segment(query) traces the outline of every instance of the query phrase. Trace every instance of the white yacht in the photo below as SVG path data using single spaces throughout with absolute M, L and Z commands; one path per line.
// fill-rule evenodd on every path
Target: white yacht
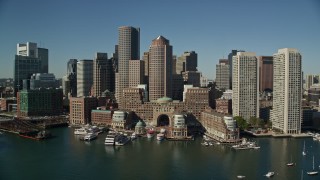
M 114 146 L 115 144 L 115 138 L 117 135 L 117 133 L 113 131 L 110 131 L 106 137 L 105 140 L 105 145 L 109 145 Z
M 137 137 L 138 136 L 134 133 L 132 133 L 130 137 L 131 137 L 131 140 L 135 140 Z
M 84 128 L 78 128 L 80 129 L 75 129 L 74 134 L 77 135 L 86 135 L 87 134 L 87 130 Z
M 89 133 L 85 135 L 84 138 L 85 141 L 89 141 L 93 140 L 97 138 L 97 134 L 93 133 Z
M 247 176 L 239 175 L 236 177 L 239 179 L 245 179 L 246 177 Z
M 159 133 L 158 135 L 157 133 L 157 139 L 158 141 L 162 141 L 164 138 L 165 137 L 163 133 Z
M 100 134 L 102 131 L 96 126 L 92 126 L 88 128 L 88 131 L 92 133 L 95 133 Z
M 274 176 L 275 173 L 273 172 L 268 172 L 265 176 L 269 178 L 273 176 Z

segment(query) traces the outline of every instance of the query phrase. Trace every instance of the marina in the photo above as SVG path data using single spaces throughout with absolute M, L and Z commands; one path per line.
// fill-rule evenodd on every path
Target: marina
M 0 169 L 1 178 L 6 179 L 39 179 L 50 174 L 51 179 L 79 179 L 90 178 L 94 173 L 96 178 L 104 178 L 107 172 L 109 178 L 114 179 L 141 179 L 142 176 L 146 179 L 172 179 L 237 179 L 237 176 L 245 176 L 245 179 L 261 179 L 266 178 L 266 174 L 271 170 L 275 173 L 272 179 L 300 179 L 302 170 L 304 175 L 304 180 L 313 179 L 318 177 L 309 176 L 306 172 L 313 171 L 313 154 L 314 156 L 314 169 L 319 172 L 320 158 L 320 143 L 316 142 L 311 138 L 265 138 L 247 139 L 250 141 L 255 141 L 261 147 L 259 151 L 253 150 L 238 151 L 227 145 L 221 144 L 207 147 L 200 145 L 203 141 L 203 137 L 197 135 L 193 141 L 158 141 L 155 136 L 153 138 L 139 137 L 133 141 L 128 141 L 126 145 L 122 146 L 109 146 L 105 145 L 106 138 L 111 134 L 105 133 L 99 134 L 96 140 L 89 142 L 79 140 L 78 136 L 74 134 L 74 128 L 58 128 L 50 130 L 56 137 L 43 141 L 28 141 L 13 134 L 4 132 L 0 137 L 0 152 L 1 164 L 6 164 Z M 304 141 L 307 155 L 303 157 L 301 153 L 304 145 Z M 156 171 L 147 171 L 145 167 L 156 168 Z M 131 169 L 132 173 L 123 173 L 123 169 Z M 286 166 L 292 160 L 296 164 L 293 166 Z M 41 166 L 41 171 L 33 171 Z M 56 169 L 52 173 L 52 167 Z M 17 158 L 22 156 L 25 158 Z M 45 157 L 46 161 L 42 161 Z M 254 171 L 251 167 L 255 167 Z

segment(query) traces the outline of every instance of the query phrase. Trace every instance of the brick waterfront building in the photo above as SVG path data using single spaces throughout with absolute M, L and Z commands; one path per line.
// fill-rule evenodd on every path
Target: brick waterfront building
M 216 112 L 212 109 L 207 108 L 209 109 L 207 109 L 201 113 L 201 122 L 206 131 L 206 135 L 220 142 L 227 143 L 231 143 L 238 142 L 239 140 L 239 130 L 240 129 L 236 128 L 236 123 L 233 119 L 231 115 L 226 116 L 226 115 Z

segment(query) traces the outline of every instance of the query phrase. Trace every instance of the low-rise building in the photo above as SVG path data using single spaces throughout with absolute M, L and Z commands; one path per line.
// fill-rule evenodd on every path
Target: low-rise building
M 126 129 L 126 121 L 127 113 L 123 111 L 114 111 L 112 118 L 112 122 L 111 125 L 112 129 L 116 130 L 121 131 Z
M 187 130 L 187 126 L 185 122 L 185 119 L 183 114 L 175 114 L 173 117 L 173 123 L 169 129 L 170 129 L 167 133 L 167 138 L 178 139 L 183 139 L 187 138 L 188 131 Z
M 4 98 L 0 99 L 0 109 L 3 111 L 10 111 L 10 109 L 9 105 L 12 104 L 16 104 L 17 102 L 18 101 L 14 98 Z
M 46 116 L 59 115 L 62 113 L 63 109 L 63 94 L 62 89 L 55 89 L 49 88 L 51 89 L 39 88 L 41 89 L 27 90 L 22 90 L 17 93 L 17 115 L 18 117 L 39 116 Z
M 221 99 L 216 99 L 216 110 L 218 113 L 227 114 L 232 114 L 232 99 L 231 99 L 219 98 Z
M 136 124 L 135 129 L 135 134 L 138 135 L 142 135 L 146 134 L 146 131 L 145 126 L 146 126 L 144 122 L 141 120 Z
M 109 127 L 111 127 L 112 123 L 112 119 L 113 111 L 109 110 L 103 110 L 98 109 L 96 110 L 92 110 L 91 113 L 91 123 L 94 125 Z
M 216 140 L 217 141 L 225 143 L 234 143 L 239 141 L 239 130 L 236 126 L 236 123 L 232 116 L 227 116 L 223 114 L 216 112 L 212 109 L 207 108 L 204 112 L 201 113 L 201 122 L 206 131 L 206 135 Z
M 79 125 L 80 124 L 86 124 L 91 123 L 91 110 L 96 109 L 98 104 L 97 99 L 96 97 L 71 97 L 70 100 L 70 123 L 73 124 Z

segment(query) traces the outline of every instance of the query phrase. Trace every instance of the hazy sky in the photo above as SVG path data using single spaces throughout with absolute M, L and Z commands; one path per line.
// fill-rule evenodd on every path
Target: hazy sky
M 118 41 L 118 27 L 126 25 L 140 28 L 140 55 L 147 51 L 153 39 L 160 35 L 170 40 L 175 55 L 179 56 L 185 51 L 195 50 L 198 54 L 198 69 L 206 76 L 212 80 L 215 76 L 215 66 L 220 58 L 226 58 L 231 49 L 239 49 L 251 52 L 255 52 L 259 55 L 272 55 L 277 49 L 286 47 L 297 48 L 303 56 L 303 72 L 308 73 L 320 73 L 320 21 L 320 1 L 316 0 L 225 0 L 221 1 L 205 0 L 114 0 L 107 1 L 65 0 L 45 1 L 41 0 L 0 0 L 0 78 L 13 77 L 13 64 L 17 43 L 35 42 L 42 47 L 49 49 L 49 72 L 54 73 L 58 79 L 66 73 L 66 64 L 69 58 L 86 59 L 93 59 L 95 52 L 107 52 L 110 58 L 114 50 L 114 46 Z

